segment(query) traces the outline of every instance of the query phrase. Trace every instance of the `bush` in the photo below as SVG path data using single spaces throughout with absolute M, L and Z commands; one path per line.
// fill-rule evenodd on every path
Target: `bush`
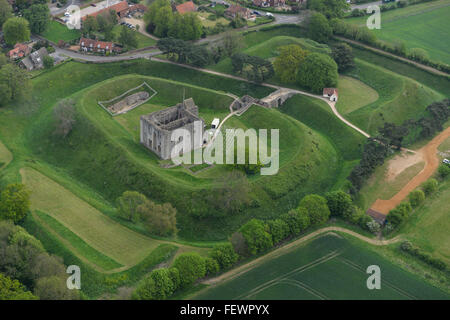
M 207 257 L 206 259 L 205 257 L 205 263 L 206 275 L 208 276 L 213 275 L 219 272 L 220 268 L 219 264 L 218 263 L 215 259 Z
M 231 243 L 227 243 L 225 244 L 221 244 L 214 246 L 210 253 L 210 257 L 216 260 L 218 263 L 221 269 L 226 269 L 230 268 L 233 264 L 237 262 L 239 255 L 235 252 Z
M 441 178 L 443 179 L 447 178 L 450 174 L 450 166 L 445 164 L 441 164 L 438 169 L 438 173 Z
M 326 193 L 325 196 L 330 212 L 331 216 L 338 216 L 342 217 L 351 210 L 352 210 L 352 200 L 349 194 L 346 193 L 340 190 L 338 191 L 334 191 Z
M 205 259 L 195 252 L 190 253 L 185 253 L 178 256 L 173 263 L 173 267 L 179 271 L 180 277 L 180 287 L 185 288 L 193 284 L 196 280 L 205 276 L 206 274 L 206 268 Z
M 272 238 L 270 234 L 266 230 L 266 225 L 260 220 L 256 219 L 252 219 L 242 226 L 238 231 L 242 234 L 246 241 L 247 246 L 250 254 L 255 255 L 265 251 L 273 246 Z
M 397 227 L 404 222 L 408 218 L 409 214 L 412 210 L 412 208 L 409 202 L 404 202 L 400 204 L 395 208 L 396 209 L 391 210 L 387 216 L 387 221 L 395 228 Z
M 276 220 L 271 220 L 267 222 L 268 230 L 272 237 L 272 240 L 273 244 L 276 244 L 288 237 L 290 232 L 290 228 L 286 222 L 280 219 L 274 219 Z
M 429 179 L 429 180 L 423 183 L 422 183 L 421 187 L 426 196 L 428 196 L 435 192 L 436 191 L 438 187 L 438 183 L 436 179 Z
M 280 218 L 282 220 L 288 225 L 290 235 L 294 236 L 299 234 L 309 227 L 310 223 L 310 219 L 306 210 L 307 209 L 300 208 L 296 210 L 291 210 L 286 214 L 281 215 Z
M 412 207 L 415 208 L 419 206 L 425 199 L 425 195 L 423 191 L 421 190 L 413 190 L 409 195 L 409 202 L 410 202 Z
M 327 200 L 323 197 L 315 194 L 305 196 L 299 203 L 299 208 L 304 208 L 309 216 L 311 225 L 319 225 L 324 223 L 328 220 L 330 215 L 330 211 L 327 204 Z

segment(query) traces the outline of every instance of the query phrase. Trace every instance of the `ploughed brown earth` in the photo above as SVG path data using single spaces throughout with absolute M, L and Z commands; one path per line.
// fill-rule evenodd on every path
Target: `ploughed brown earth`
M 417 154 L 421 155 L 425 165 L 422 171 L 420 172 L 412 179 L 394 196 L 388 200 L 377 199 L 370 209 L 372 210 L 386 215 L 406 198 L 409 194 L 412 191 L 418 187 L 424 182 L 429 179 L 439 166 L 440 162 L 437 152 L 439 145 L 445 141 L 450 135 L 450 127 L 449 127 L 434 138 L 426 145 L 417 151 Z

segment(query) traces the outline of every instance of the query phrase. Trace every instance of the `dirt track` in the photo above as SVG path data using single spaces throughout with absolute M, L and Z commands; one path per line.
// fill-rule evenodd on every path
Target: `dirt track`
M 437 153 L 437 149 L 441 143 L 445 141 L 450 135 L 450 127 L 449 127 L 434 138 L 425 146 L 418 151 L 417 152 L 422 154 L 425 162 L 425 168 L 405 185 L 395 196 L 388 200 L 377 199 L 375 203 L 371 207 L 371 209 L 386 215 L 406 198 L 410 192 L 417 188 L 422 183 L 429 179 L 438 167 L 440 161 Z
M 388 240 L 382 240 L 369 238 L 350 230 L 340 227 L 333 227 L 326 227 L 313 232 L 297 240 L 287 244 L 281 247 L 247 263 L 222 274 L 214 278 L 207 279 L 202 283 L 213 285 L 211 284 L 216 284 L 225 280 L 229 280 L 237 276 L 246 272 L 257 265 L 263 262 L 276 257 L 285 253 L 290 249 L 299 245 L 304 242 L 313 238 L 321 234 L 329 233 L 335 231 L 342 232 L 353 236 L 361 240 L 371 244 L 379 246 L 384 245 L 388 245 L 397 242 L 401 239 L 399 236 Z

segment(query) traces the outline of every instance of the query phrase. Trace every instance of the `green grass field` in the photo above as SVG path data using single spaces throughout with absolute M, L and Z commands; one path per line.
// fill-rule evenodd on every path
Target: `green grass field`
M 77 39 L 81 37 L 81 32 L 78 30 L 74 29 L 72 30 L 68 28 L 64 25 L 53 20 L 51 20 L 46 31 L 42 33 L 42 36 L 47 39 L 57 44 L 59 40 L 62 40 L 66 42 L 69 42 L 73 40 Z
M 386 300 L 407 299 L 449 299 L 450 295 L 426 283 L 417 277 L 397 267 L 375 252 L 364 247 L 357 241 L 350 241 L 338 235 L 329 233 L 290 250 L 282 255 L 268 259 L 248 271 L 220 284 L 208 288 L 193 297 L 196 299 L 240 299 L 261 300 L 268 299 L 291 300 L 303 299 L 308 300 L 343 299 L 381 299 Z M 376 265 L 380 267 L 381 273 L 381 290 L 368 290 L 366 283 L 369 276 L 365 271 L 369 265 Z
M 0 142 L 0 169 L 7 166 L 11 161 L 13 158 L 12 154 L 11 153 L 1 141 Z
M 339 112 L 344 115 L 360 108 L 368 104 L 375 102 L 379 97 L 378 93 L 375 90 L 356 79 L 350 77 L 340 76 L 338 85 L 339 99 L 336 106 Z
M 378 39 L 388 42 L 396 42 L 401 41 L 405 42 L 407 49 L 416 48 L 421 48 L 427 51 L 431 60 L 439 61 L 450 64 L 450 42 L 444 40 L 450 37 L 450 2 L 449 0 L 441 0 L 414 5 L 399 9 L 393 10 L 381 13 L 381 29 L 372 31 L 376 34 Z M 352 18 L 347 21 L 359 24 L 365 24 L 367 17 L 362 18 Z
M 379 98 L 375 101 L 346 114 L 346 118 L 354 124 L 372 134 L 376 133 L 379 127 L 383 126 L 384 122 L 390 122 L 399 124 L 408 119 L 420 117 L 428 105 L 435 101 L 442 100 L 445 96 L 432 89 L 407 77 L 401 76 L 384 68 L 374 65 L 362 60 L 356 59 L 356 68 L 348 74 L 364 83 L 377 91 Z

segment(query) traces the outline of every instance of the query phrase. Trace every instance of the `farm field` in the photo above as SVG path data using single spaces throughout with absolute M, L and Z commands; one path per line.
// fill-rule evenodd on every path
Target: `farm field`
M 450 38 L 450 22 L 448 18 L 450 14 L 450 0 L 439 0 L 410 6 L 381 13 L 381 30 L 372 30 L 380 40 L 392 43 L 400 41 L 405 42 L 407 49 L 420 48 L 426 50 L 431 60 L 440 61 L 450 65 L 450 43 L 442 40 Z M 347 21 L 359 24 L 365 24 L 366 18 L 352 18 Z
M 281 255 L 264 261 L 250 270 L 203 290 L 192 298 L 197 299 L 243 299 L 258 300 L 269 299 L 290 300 L 299 299 L 312 300 L 335 299 L 384 299 L 388 300 L 403 299 L 449 299 L 448 294 L 427 284 L 417 277 L 397 267 L 379 255 L 375 251 L 364 248 L 356 241 L 350 241 L 335 233 L 329 233 L 312 240 Z M 368 276 L 366 272 L 367 267 L 374 264 L 379 266 L 382 273 L 381 290 L 369 290 L 366 285 Z
M 69 42 L 73 40 L 77 39 L 81 37 L 81 32 L 78 30 L 74 29 L 72 30 L 68 28 L 64 25 L 53 20 L 51 20 L 48 25 L 48 27 L 46 31 L 42 33 L 42 36 L 47 39 L 57 44 L 59 40 L 62 40 L 66 42 Z

